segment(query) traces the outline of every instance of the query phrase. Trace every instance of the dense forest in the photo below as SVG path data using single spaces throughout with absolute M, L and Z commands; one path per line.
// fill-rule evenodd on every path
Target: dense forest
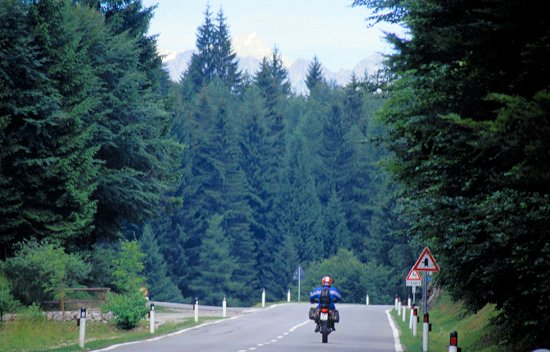
M 539 11 L 542 1 L 499 0 L 495 1 L 355 0 L 353 5 L 370 7 L 374 12 L 370 22 L 387 21 L 404 25 L 410 31 L 405 39 L 389 34 L 388 39 L 398 51 L 388 59 L 387 65 L 393 75 L 390 98 L 379 115 L 388 127 L 386 145 L 392 156 L 387 168 L 401 183 L 399 198 L 403 204 L 402 217 L 409 225 L 405 231 L 415 243 L 425 243 L 436 253 L 441 269 L 437 284 L 449 290 L 456 300 L 461 300 L 474 312 L 491 302 L 496 305 L 499 314 L 495 319 L 500 341 L 512 351 L 526 351 L 538 346 L 549 346 L 550 317 L 544 313 L 550 309 L 550 212 L 550 24 L 548 15 Z
M 362 302 L 368 292 L 372 303 L 390 303 L 396 293 L 405 296 L 404 278 L 423 246 L 430 245 L 442 270 L 434 281 L 474 311 L 490 303 L 496 304 L 502 341 L 511 351 L 548 342 L 550 278 L 550 217 L 550 132 L 549 127 L 550 27 L 543 11 L 533 11 L 540 3 L 504 0 L 476 2 L 354 0 L 353 5 L 373 8 L 371 22 L 384 21 L 401 24 L 409 30 L 405 38 L 387 34 L 396 51 L 387 58 L 384 72 L 367 72 L 341 87 L 324 79 L 321 62 L 314 56 L 305 79 L 308 91 L 304 96 L 293 92 L 280 50 L 274 49 L 253 74 L 240 72 L 224 12 L 206 8 L 189 67 L 178 82 L 170 82 L 148 28 L 155 9 L 144 7 L 140 0 L 2 0 L 0 10 L 0 311 L 52 299 L 60 287 L 107 286 L 118 292 L 147 286 L 152 300 L 188 302 L 196 297 L 205 304 L 219 305 L 225 295 L 230 305 L 252 305 L 265 287 L 268 300 L 283 300 L 289 288 L 296 295 L 296 268 L 305 268 L 302 295 L 325 274 L 332 275 L 346 302 Z M 143 268 L 135 277 L 126 273 Z
M 3 203 L 0 236 L 6 276 L 21 287 L 15 275 L 17 259 L 42 247 L 75 255 L 90 268 L 76 279 L 70 275 L 62 285 L 110 286 L 116 289 L 112 268 L 122 241 L 138 241 L 144 255 L 146 285 L 153 300 L 190 301 L 196 297 L 204 303 L 219 305 L 225 294 L 230 305 L 254 305 L 264 287 L 269 300 L 282 300 L 290 288 L 296 294 L 295 272 L 299 265 L 306 269 L 304 295 L 323 275 L 312 268 L 337 255 L 358 265 L 358 271 L 341 271 L 336 278 L 349 302 L 363 301 L 368 291 L 373 302 L 388 302 L 402 286 L 402 279 L 414 258 L 405 237 L 390 234 L 404 225 L 393 218 L 395 188 L 377 164 L 386 154 L 379 142 L 386 129 L 375 122 L 374 114 L 386 100 L 386 82 L 381 72 L 354 78 L 344 88 L 324 79 L 321 63 L 314 57 L 305 78 L 308 95 L 294 94 L 278 49 L 264 59 L 253 75 L 240 72 L 224 13 L 207 8 L 197 34 L 195 54 L 179 82 L 170 82 L 157 52 L 155 38 L 146 34 L 155 8 L 144 8 L 139 1 L 7 1 L 2 3 L 2 143 L 0 189 Z M 15 290 L 14 296 L 25 304 L 33 303 Z

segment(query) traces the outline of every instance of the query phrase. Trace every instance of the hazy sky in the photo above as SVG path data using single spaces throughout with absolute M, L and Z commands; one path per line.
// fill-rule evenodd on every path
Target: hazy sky
M 395 31 L 400 29 L 385 24 L 369 29 L 365 20 L 370 14 L 366 7 L 351 7 L 352 0 L 209 0 L 211 8 L 215 15 L 221 7 L 223 9 L 232 38 L 256 32 L 269 47 L 277 46 L 282 54 L 291 60 L 295 60 L 299 58 L 310 59 L 316 54 L 321 63 L 330 69 L 350 68 L 369 55 L 376 52 L 389 52 L 390 48 L 382 38 L 382 30 Z M 148 34 L 158 34 L 158 45 L 160 50 L 183 51 L 195 48 L 196 34 L 197 29 L 203 22 L 207 0 L 143 0 L 144 6 L 158 5 Z

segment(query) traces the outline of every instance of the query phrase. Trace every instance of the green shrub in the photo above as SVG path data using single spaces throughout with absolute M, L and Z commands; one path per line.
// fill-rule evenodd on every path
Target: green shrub
M 113 313 L 116 325 L 120 328 L 128 330 L 134 328 L 139 324 L 140 320 L 144 318 L 148 311 L 145 297 L 139 292 L 134 293 L 118 294 L 109 294 L 108 303 L 103 308 L 104 311 L 110 311 Z
M 68 254 L 58 245 L 44 241 L 39 242 L 33 240 L 22 242 L 16 252 L 14 257 L 7 259 L 4 264 L 4 272 L 12 286 L 13 295 L 22 303 L 28 305 L 35 303 L 41 304 L 45 301 L 54 299 L 59 289 L 77 286 L 80 281 L 84 280 L 90 271 L 90 266 L 84 262 L 80 256 L 75 254 Z
M 120 251 L 114 259 L 115 270 L 113 271 L 114 283 L 121 292 L 132 294 L 139 291 L 145 282 L 145 278 L 143 274 L 144 267 L 143 258 L 144 260 L 144 255 L 137 240 L 129 241 L 123 239 L 120 243 Z
M 35 322 L 42 321 L 46 320 L 46 317 L 40 308 L 37 304 L 34 303 L 29 306 L 22 309 L 19 313 L 23 320 L 28 321 Z
M 4 312 L 12 312 L 17 308 L 19 304 L 13 296 L 11 292 L 11 285 L 0 269 L 0 311 L 3 315 Z
M 145 281 L 142 272 L 144 267 L 143 262 L 144 256 L 137 241 L 128 241 L 124 240 L 120 242 L 120 251 L 114 259 L 114 270 L 113 275 L 115 284 L 121 294 L 110 294 L 108 298 L 108 302 L 103 308 L 103 310 L 111 311 L 114 315 L 116 325 L 123 329 L 131 329 L 137 326 L 142 318 L 144 318 L 148 311 L 145 297 L 140 289 Z

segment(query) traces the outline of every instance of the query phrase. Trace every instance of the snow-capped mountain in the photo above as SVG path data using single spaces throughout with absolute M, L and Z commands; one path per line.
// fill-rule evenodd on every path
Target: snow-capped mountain
M 265 56 L 270 57 L 274 51 L 255 33 L 235 37 L 232 43 L 234 49 L 238 57 L 240 69 L 252 76 L 258 71 L 261 61 Z M 323 67 L 323 72 L 327 81 L 333 81 L 340 85 L 344 85 L 349 82 L 353 73 L 359 77 L 364 77 L 365 73 L 372 74 L 381 68 L 383 56 L 379 54 L 373 54 L 359 62 L 353 69 L 341 69 L 335 72 Z M 174 81 L 179 81 L 182 74 L 187 68 L 193 52 L 191 49 L 180 53 L 172 52 L 162 52 L 164 65 L 169 74 L 170 78 Z M 283 63 L 287 68 L 289 72 L 289 79 L 294 91 L 298 93 L 303 93 L 307 91 L 304 81 L 311 61 L 304 59 L 298 59 L 292 62 L 283 55 Z

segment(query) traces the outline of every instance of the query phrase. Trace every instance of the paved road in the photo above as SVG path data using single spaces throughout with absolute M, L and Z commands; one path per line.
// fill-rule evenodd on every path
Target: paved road
M 342 321 L 336 326 L 338 330 L 330 334 L 328 344 L 321 344 L 321 335 L 314 332 L 315 324 L 307 319 L 310 304 L 283 304 L 213 323 L 194 329 L 135 343 L 110 347 L 115 352 L 131 351 L 136 352 L 146 351 L 181 352 L 246 352 L 251 351 L 266 352 L 283 351 L 318 352 L 321 347 L 325 351 L 333 351 L 346 352 L 357 351 L 380 352 L 396 352 L 392 330 L 385 312 L 390 306 L 338 305 Z

